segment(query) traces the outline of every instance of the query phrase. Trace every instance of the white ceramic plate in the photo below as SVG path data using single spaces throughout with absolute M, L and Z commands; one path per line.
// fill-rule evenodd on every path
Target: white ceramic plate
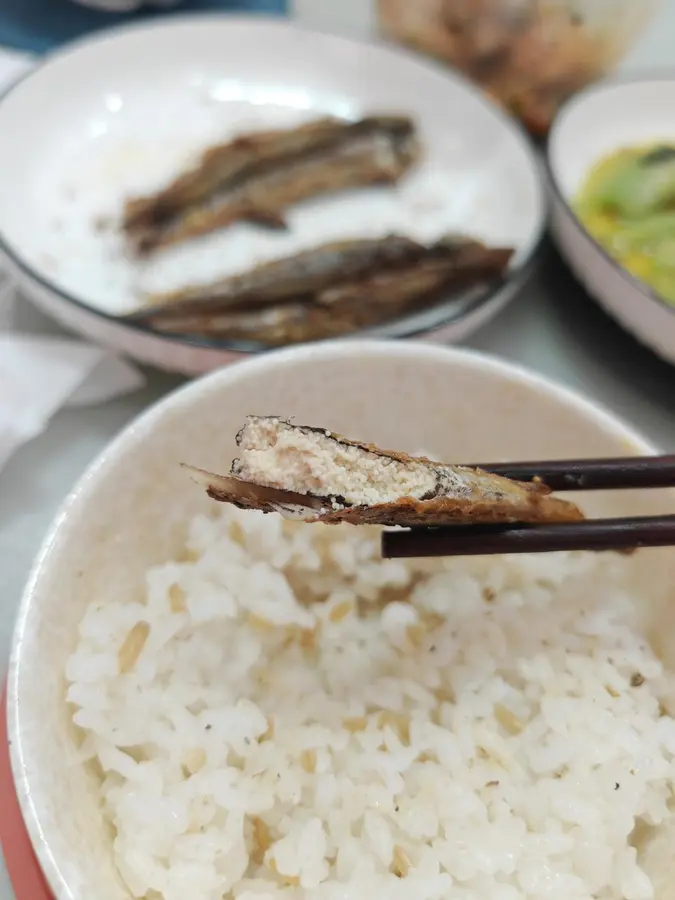
M 540 240 L 545 218 L 545 202 L 536 159 L 520 129 L 458 76 L 399 51 L 312 32 L 282 21 L 219 16 L 188 16 L 154 24 L 117 29 L 63 49 L 15 86 L 0 101 L 0 133 L 12 135 L 0 147 L 0 245 L 13 263 L 24 289 L 47 311 L 70 326 L 151 363 L 186 372 L 203 371 L 237 356 L 233 344 L 172 340 L 115 321 L 116 315 L 133 309 L 139 288 L 169 289 L 223 275 L 341 236 L 381 236 L 396 230 L 427 240 L 456 229 L 489 241 L 518 247 L 508 285 L 466 308 L 453 303 L 385 330 L 389 336 L 402 336 L 434 330 L 434 338 L 459 340 L 493 314 L 513 295 Z M 379 110 L 407 112 L 417 121 L 426 150 L 424 162 L 396 189 L 373 188 L 306 203 L 290 212 L 290 232 L 274 234 L 243 224 L 164 252 L 144 266 L 128 260 L 115 227 L 98 227 L 115 220 L 127 195 L 153 190 L 172 178 L 206 145 L 261 126 L 290 125 L 325 112 L 348 118 Z
M 631 79 L 613 79 L 589 89 L 570 101 L 561 111 L 550 133 L 547 156 L 548 172 L 552 195 L 552 229 L 555 241 L 571 269 L 593 298 L 628 331 L 670 363 L 675 363 L 675 309 L 642 282 L 623 269 L 588 232 L 572 210 L 571 204 L 593 164 L 608 154 L 624 146 L 664 142 L 675 144 L 675 76 L 663 75 Z

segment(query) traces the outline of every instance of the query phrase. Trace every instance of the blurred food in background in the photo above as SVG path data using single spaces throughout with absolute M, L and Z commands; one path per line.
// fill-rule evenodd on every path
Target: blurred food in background
M 458 68 L 484 88 L 487 93 L 522 120 L 531 133 L 540 136 L 546 134 L 559 106 L 571 95 L 611 71 L 625 54 L 660 4 L 660 0 L 413 0 L 378 0 L 379 24 L 383 36 L 433 56 Z

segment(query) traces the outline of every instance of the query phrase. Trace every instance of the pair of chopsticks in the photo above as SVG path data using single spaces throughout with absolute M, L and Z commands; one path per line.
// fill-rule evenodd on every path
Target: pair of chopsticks
M 582 550 L 628 552 L 643 547 L 675 546 L 675 514 L 649 517 L 593 519 L 570 523 L 552 524 L 526 524 L 472 525 L 382 532 L 382 557 L 389 558 L 464 556 Z M 475 466 L 488 472 L 523 482 L 540 481 L 557 492 L 675 487 L 675 455 L 648 457 L 490 464 Z

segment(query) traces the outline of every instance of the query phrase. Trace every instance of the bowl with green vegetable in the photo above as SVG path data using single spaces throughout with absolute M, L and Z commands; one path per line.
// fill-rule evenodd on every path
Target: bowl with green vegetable
M 668 361 L 675 364 L 675 74 L 608 81 L 581 93 L 564 106 L 552 127 L 547 148 L 547 165 L 552 198 L 552 233 L 560 251 L 574 273 L 592 297 L 626 329 Z

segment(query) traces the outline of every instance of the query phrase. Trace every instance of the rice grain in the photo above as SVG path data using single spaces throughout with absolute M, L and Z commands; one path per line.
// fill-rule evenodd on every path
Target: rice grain
M 130 631 L 123 642 L 118 651 L 119 674 L 125 674 L 131 672 L 140 656 L 144 648 L 150 633 L 150 625 L 146 622 L 137 622 Z

